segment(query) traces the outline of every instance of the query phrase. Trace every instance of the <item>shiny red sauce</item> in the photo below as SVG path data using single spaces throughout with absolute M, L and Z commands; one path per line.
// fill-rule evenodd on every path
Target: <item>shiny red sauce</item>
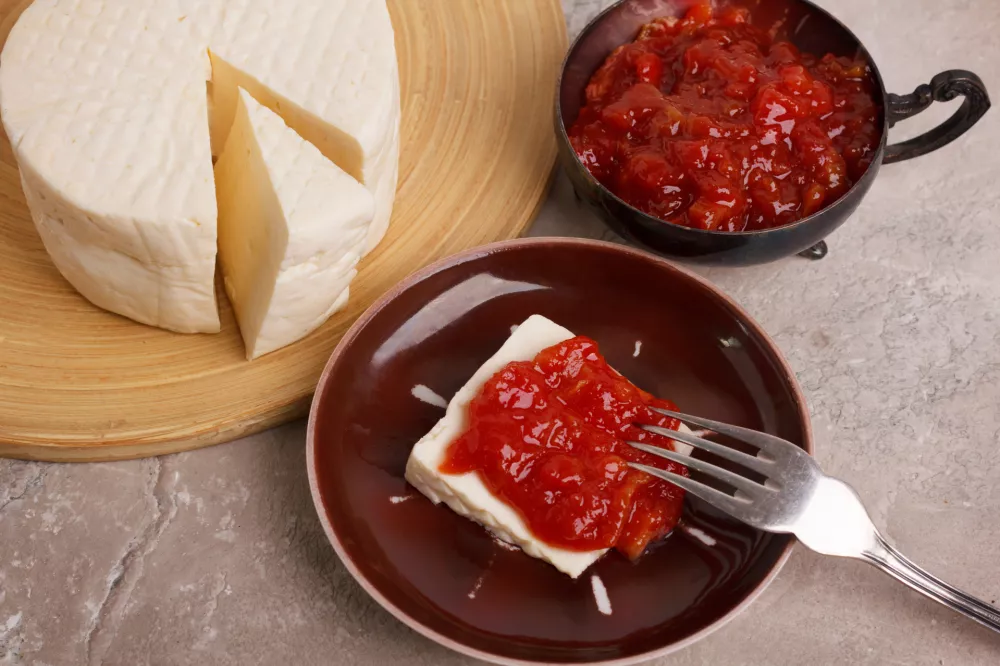
M 709 4 L 696 4 L 683 19 L 657 19 L 642 28 L 636 40 L 615 50 L 593 76 L 586 90 L 586 103 L 568 134 L 578 157 L 594 177 L 627 203 L 665 221 L 699 229 L 735 232 L 779 227 L 809 216 L 839 199 L 867 171 L 881 138 L 870 70 L 865 62 L 828 54 L 819 59 L 749 24 L 749 10 L 733 7 L 715 13 Z
M 687 475 L 685 467 L 632 449 L 624 440 L 641 441 L 672 449 L 672 441 L 633 426 L 638 422 L 676 429 L 679 422 L 649 410 L 649 406 L 675 410 L 676 406 L 638 389 L 606 363 L 593 340 L 580 336 L 544 350 L 532 361 L 510 363 L 493 376 L 469 406 L 469 430 L 452 444 L 440 469 L 447 474 L 478 472 L 488 489 L 518 511 L 535 535 L 550 545 L 580 551 L 614 547 L 634 560 L 650 543 L 668 534 L 681 518 L 683 490 L 626 466 L 629 460 Z

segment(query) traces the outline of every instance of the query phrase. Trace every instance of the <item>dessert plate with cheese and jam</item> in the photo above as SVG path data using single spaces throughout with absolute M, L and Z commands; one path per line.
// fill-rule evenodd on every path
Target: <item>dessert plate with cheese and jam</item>
M 370 594 L 402 621 L 440 643 L 467 654 L 500 663 L 629 662 L 672 651 L 714 630 L 746 606 L 772 579 L 789 554 L 790 538 L 756 532 L 667 484 L 629 468 L 638 461 L 687 475 L 685 468 L 627 447 L 626 438 L 688 452 L 684 445 L 633 428 L 635 421 L 679 427 L 651 409 L 675 407 L 781 436 L 811 452 L 811 434 L 805 404 L 794 377 L 771 340 L 739 306 L 702 279 L 646 253 L 606 243 L 565 239 L 524 239 L 467 251 L 431 266 L 407 279 L 368 310 L 344 337 L 322 375 L 310 415 L 307 456 L 311 488 L 324 529 L 347 567 Z

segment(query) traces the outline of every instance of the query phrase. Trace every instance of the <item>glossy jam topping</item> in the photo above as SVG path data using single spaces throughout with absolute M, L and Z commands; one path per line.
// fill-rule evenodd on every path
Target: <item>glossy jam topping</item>
M 636 40 L 615 50 L 593 76 L 586 90 L 586 103 L 568 134 L 579 159 L 599 181 L 632 206 L 669 222 L 700 229 L 726 231 L 758 230 L 785 225 L 815 213 L 838 199 L 867 171 L 880 140 L 878 108 L 872 94 L 871 74 L 866 62 L 830 55 L 817 59 L 749 24 L 747 9 L 730 7 L 716 15 L 708 4 L 696 4 L 683 19 L 657 19 L 642 28 Z
M 640 441 L 670 448 L 673 442 L 635 427 L 634 422 L 677 428 L 679 422 L 649 410 L 649 406 L 674 409 L 674 405 L 638 389 L 606 363 L 593 340 L 580 336 L 544 350 L 532 361 L 510 363 L 492 377 L 469 406 L 469 429 L 450 446 L 440 470 L 449 474 L 477 471 L 489 490 L 518 511 L 536 537 L 550 545 L 580 551 L 614 547 L 633 559 L 640 555 L 649 543 L 669 533 L 681 518 L 683 490 L 628 467 L 627 461 L 639 462 L 687 475 L 685 467 L 632 449 L 624 440 Z

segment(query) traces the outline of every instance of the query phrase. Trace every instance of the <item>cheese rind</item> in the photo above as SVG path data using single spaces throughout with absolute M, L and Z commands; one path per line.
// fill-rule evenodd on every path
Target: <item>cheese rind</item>
M 220 327 L 215 293 L 216 211 L 202 80 L 180 87 L 165 86 L 158 96 L 145 101 L 112 99 L 107 106 L 92 106 L 83 102 L 72 114 L 63 110 L 44 113 L 21 133 L 12 135 L 14 152 L 20 168 L 23 191 L 35 225 L 50 257 L 67 281 L 92 303 L 140 322 L 184 333 L 217 332 Z M 188 169 L 160 169 L 177 151 L 174 137 L 190 136 Z M 143 136 L 144 158 L 136 161 L 128 157 L 128 145 Z M 62 150 L 63 144 L 90 142 L 95 151 L 87 153 Z M 97 116 L 111 113 L 117 121 L 113 127 Z
M 571 331 L 539 315 L 533 315 L 516 328 L 501 348 L 487 360 L 449 402 L 445 415 L 414 447 L 407 462 L 405 476 L 408 481 L 435 504 L 443 502 L 457 513 L 482 525 L 500 538 L 521 548 L 526 553 L 549 563 L 574 579 L 605 554 L 608 550 L 574 551 L 549 545 L 535 536 L 518 512 L 490 491 L 476 471 L 458 475 L 442 473 L 439 469 L 452 442 L 466 432 L 469 426 L 468 406 L 489 379 L 509 363 L 516 361 L 531 361 L 544 349 L 575 337 Z M 675 450 L 684 454 L 690 453 L 690 447 L 675 444 Z
M 247 88 L 330 159 L 363 182 L 375 200 L 374 222 L 369 225 L 367 247 L 383 234 L 393 207 L 398 159 L 399 87 L 392 25 L 383 0 L 38 0 L 17 19 L 0 56 L 0 114 L 22 173 L 26 199 L 39 232 L 58 270 L 86 297 L 102 307 L 145 323 L 183 332 L 213 332 L 219 329 L 214 287 L 216 207 L 212 168 L 212 146 L 220 151 L 235 113 L 238 84 Z
M 297 341 L 314 330 L 346 303 L 374 211 L 374 201 L 369 191 L 284 124 L 281 119 L 241 89 L 232 130 L 215 168 L 219 202 L 219 253 L 226 290 L 233 305 L 250 360 Z

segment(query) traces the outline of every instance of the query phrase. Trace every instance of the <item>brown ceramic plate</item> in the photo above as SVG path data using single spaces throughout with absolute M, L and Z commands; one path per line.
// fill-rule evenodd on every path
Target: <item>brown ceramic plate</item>
M 410 394 L 418 384 L 449 398 L 508 337 L 512 327 L 536 312 L 597 341 L 610 363 L 640 387 L 679 403 L 681 410 L 773 433 L 811 450 L 810 428 L 804 401 L 789 368 L 767 335 L 741 308 L 704 280 L 651 255 L 610 244 L 568 239 L 526 239 L 492 245 L 450 257 L 411 276 L 372 306 L 343 338 L 320 379 L 310 415 L 307 456 L 312 493 L 322 524 L 341 559 L 366 591 L 403 622 L 437 642 L 474 657 L 502 663 L 629 663 L 678 649 L 711 632 L 744 608 L 771 580 L 789 555 L 791 538 L 761 533 L 731 520 L 689 496 L 681 528 L 634 563 L 613 552 L 575 581 L 543 562 L 497 545 L 483 528 L 424 498 L 404 481 L 404 466 L 412 446 L 444 413 Z M 597 574 L 605 585 L 614 611 L 608 617 L 597 610 L 590 575 Z M 696 538 L 690 527 L 701 529 L 710 539 Z

